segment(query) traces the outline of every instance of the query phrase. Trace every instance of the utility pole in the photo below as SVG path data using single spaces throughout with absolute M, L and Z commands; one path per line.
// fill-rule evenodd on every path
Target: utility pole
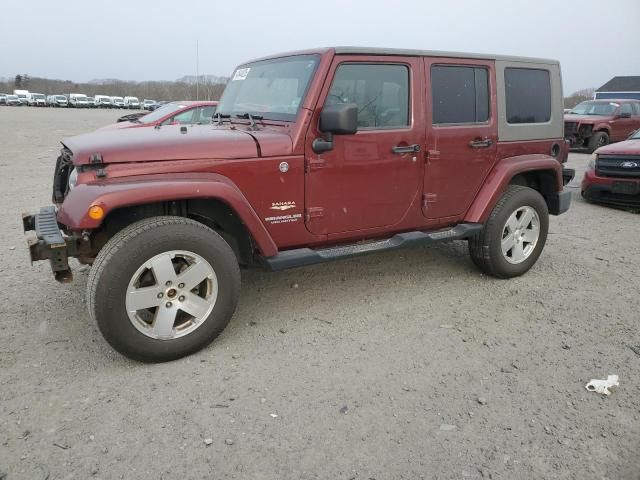
M 200 40 L 196 39 L 196 100 L 199 100 L 199 41 Z

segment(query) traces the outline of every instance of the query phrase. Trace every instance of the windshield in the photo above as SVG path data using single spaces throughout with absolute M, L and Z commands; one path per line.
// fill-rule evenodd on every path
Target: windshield
M 139 118 L 139 121 L 143 123 L 152 123 L 157 121 L 161 119 L 166 116 L 178 111 L 186 107 L 186 105 L 178 103 L 171 103 L 163 105 L 163 106 L 148 114 L 143 117 Z
M 18 96 L 16 95 L 7 95 L 7 98 L 13 100 L 18 99 Z
M 55 98 L 57 99 L 55 100 L 61 101 L 65 101 L 67 100 L 65 96 L 61 95 L 57 95 Z
M 117 102 L 122 102 L 123 100 L 123 98 L 121 97 L 114 97 L 113 96 L 112 101 Z
M 46 97 L 42 94 L 37 94 L 33 96 L 35 97 L 33 98 L 39 99 L 43 99 Z
M 603 102 L 586 101 L 579 104 L 570 111 L 571 114 L 590 115 L 612 115 L 619 106 L 619 104 L 611 102 L 607 103 Z
M 302 55 L 262 61 L 244 65 L 235 71 L 224 92 L 217 109 L 217 113 L 224 115 L 234 115 L 250 113 L 261 116 L 266 119 L 293 121 L 296 117 L 319 59 L 319 55 Z

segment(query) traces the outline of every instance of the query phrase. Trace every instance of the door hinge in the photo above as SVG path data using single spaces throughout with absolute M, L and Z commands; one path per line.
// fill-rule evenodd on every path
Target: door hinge
M 435 161 L 439 160 L 440 156 L 440 151 L 436 150 L 427 150 L 425 153 L 425 160 L 428 161 Z
M 422 197 L 422 207 L 426 209 L 428 209 L 429 205 L 437 202 L 437 194 L 429 193 L 425 193 Z
M 324 216 L 324 208 L 322 207 L 312 207 L 305 210 L 305 220 L 308 221 L 314 218 L 320 218 Z
M 326 163 L 325 159 L 319 158 L 306 158 L 305 161 L 305 170 L 307 173 L 313 170 L 321 169 L 325 167 Z

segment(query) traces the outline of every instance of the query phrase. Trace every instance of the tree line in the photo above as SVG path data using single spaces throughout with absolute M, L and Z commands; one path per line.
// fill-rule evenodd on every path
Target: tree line
M 215 77 L 208 75 L 199 76 L 199 82 L 195 82 L 195 77 L 185 77 L 186 80 L 166 81 L 149 81 L 137 82 L 114 79 L 104 80 L 97 82 L 79 83 L 68 80 L 61 80 L 36 77 L 32 77 L 27 74 L 17 74 L 13 80 L 0 81 L 0 93 L 10 93 L 15 89 L 23 89 L 47 95 L 52 94 L 60 94 L 79 93 L 94 96 L 99 94 L 111 96 L 132 96 L 157 100 L 218 100 L 223 92 L 226 85 L 226 79 L 222 77 Z M 564 108 L 572 108 L 582 101 L 593 99 L 594 89 L 588 88 L 573 93 L 564 99 Z
M 113 79 L 81 83 L 65 80 L 51 79 L 39 77 L 33 77 L 27 74 L 20 74 L 11 79 L 0 80 L 0 93 L 11 93 L 15 89 L 22 89 L 47 95 L 77 93 L 92 96 L 98 95 L 119 96 L 134 96 L 140 99 L 169 100 L 218 100 L 226 85 L 225 79 L 204 75 L 199 78 L 199 82 L 178 80 L 174 81 L 148 81 L 138 82 Z
M 595 88 L 586 88 L 572 93 L 569 97 L 565 97 L 564 102 L 564 108 L 572 108 L 583 101 L 590 100 L 594 99 Z

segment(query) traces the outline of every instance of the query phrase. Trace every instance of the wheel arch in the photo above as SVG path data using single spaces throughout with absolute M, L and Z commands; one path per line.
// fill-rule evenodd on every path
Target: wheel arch
M 169 215 L 182 216 L 195 219 L 226 235 L 236 237 L 241 259 L 248 260 L 247 248 L 253 252 L 254 245 L 264 257 L 277 254 L 277 246 L 249 202 L 235 185 L 225 177 L 215 174 L 200 174 L 198 178 L 175 176 L 168 178 L 155 175 L 153 179 L 143 178 L 130 178 L 125 182 L 120 182 L 103 185 L 91 184 L 79 185 L 71 191 L 59 211 L 57 220 L 72 230 L 94 230 L 100 232 L 103 240 L 135 221 L 158 215 Z M 104 218 L 97 220 L 90 218 L 87 213 L 89 208 L 97 205 L 104 209 Z
M 553 200 L 563 188 L 562 169 L 560 162 L 551 156 L 538 154 L 509 157 L 502 159 L 493 169 L 465 216 L 464 222 L 484 223 L 497 203 L 500 197 L 508 185 L 518 185 L 532 188 L 540 192 L 551 211 L 553 204 Z
M 95 232 L 94 239 L 95 249 L 99 251 L 106 242 L 120 231 L 132 224 L 141 220 L 161 216 L 172 216 L 192 219 L 209 227 L 220 235 L 233 249 L 240 265 L 249 266 L 256 263 L 254 253 L 257 247 L 257 243 L 237 213 L 225 201 L 215 198 L 180 199 L 149 203 L 144 203 L 124 206 L 113 210 L 104 218 L 100 229 Z
M 611 136 L 611 127 L 609 124 L 605 123 L 598 123 L 600 124 L 595 124 L 592 130 L 592 135 L 595 133 L 599 132 L 603 132 L 607 133 L 607 135 Z

